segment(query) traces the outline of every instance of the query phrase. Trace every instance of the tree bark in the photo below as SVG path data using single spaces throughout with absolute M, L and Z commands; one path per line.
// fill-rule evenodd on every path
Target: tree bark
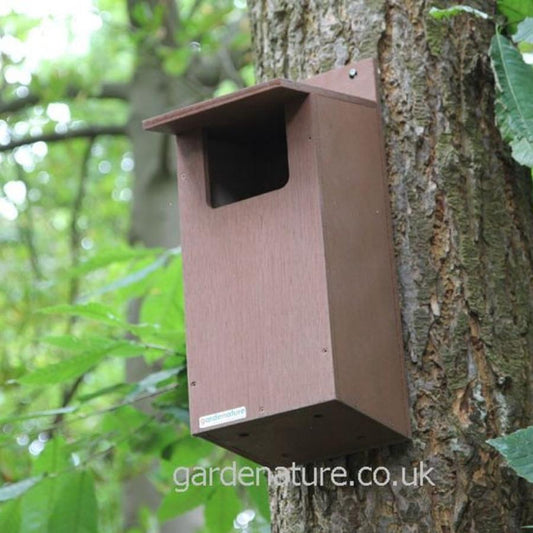
M 533 225 L 529 171 L 514 164 L 494 124 L 494 84 L 487 55 L 493 24 L 463 15 L 449 22 L 429 20 L 427 13 L 434 2 L 422 0 L 302 0 L 248 0 L 259 80 L 280 76 L 299 80 L 357 59 L 375 56 L 379 61 L 388 171 L 398 272 L 413 435 L 411 443 L 369 451 L 334 461 L 355 470 L 364 465 L 389 467 L 393 478 L 400 479 L 400 469 L 424 462 L 432 471 L 433 487 L 376 486 L 351 488 L 271 486 L 272 532 L 387 532 L 449 532 L 512 533 L 533 522 L 531 489 L 514 475 L 485 441 L 531 423 Z M 477 7 L 493 14 L 495 1 L 478 0 Z

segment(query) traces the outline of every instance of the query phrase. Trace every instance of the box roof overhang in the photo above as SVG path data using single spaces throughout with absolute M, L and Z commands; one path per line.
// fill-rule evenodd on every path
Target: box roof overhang
M 315 94 L 372 107 L 377 106 L 374 101 L 326 89 L 309 84 L 296 82 L 280 78 L 265 82 L 222 96 L 170 111 L 143 121 L 144 130 L 174 134 L 178 134 L 202 128 L 230 124 L 234 121 L 238 122 L 245 118 L 249 121 L 253 121 L 255 117 L 263 117 L 268 114 L 274 109 L 278 108 L 291 101 L 303 99 L 310 94 Z

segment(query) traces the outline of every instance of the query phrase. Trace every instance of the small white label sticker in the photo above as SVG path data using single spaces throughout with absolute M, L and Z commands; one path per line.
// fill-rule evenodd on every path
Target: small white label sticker
M 206 415 L 199 418 L 199 426 L 201 429 L 210 427 L 225 423 L 234 421 L 246 418 L 246 407 L 243 406 L 224 411 Z

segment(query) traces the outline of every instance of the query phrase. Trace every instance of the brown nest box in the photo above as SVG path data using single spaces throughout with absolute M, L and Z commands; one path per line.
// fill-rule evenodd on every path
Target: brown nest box
M 277 79 L 145 120 L 145 129 L 176 135 L 178 154 L 178 179 L 186 310 L 188 371 L 192 433 L 268 466 L 304 463 L 404 440 L 410 433 L 387 185 L 374 62 L 367 60 L 311 78 L 303 83 Z

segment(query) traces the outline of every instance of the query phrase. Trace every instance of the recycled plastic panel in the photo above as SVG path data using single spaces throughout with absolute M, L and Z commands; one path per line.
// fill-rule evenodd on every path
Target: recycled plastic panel
M 181 225 L 186 308 L 188 372 L 192 432 L 267 466 L 307 462 L 401 441 L 410 435 L 387 186 L 385 177 L 382 134 L 373 61 L 363 61 L 301 83 L 275 80 L 145 121 L 147 129 L 173 133 L 177 138 L 179 203 Z

